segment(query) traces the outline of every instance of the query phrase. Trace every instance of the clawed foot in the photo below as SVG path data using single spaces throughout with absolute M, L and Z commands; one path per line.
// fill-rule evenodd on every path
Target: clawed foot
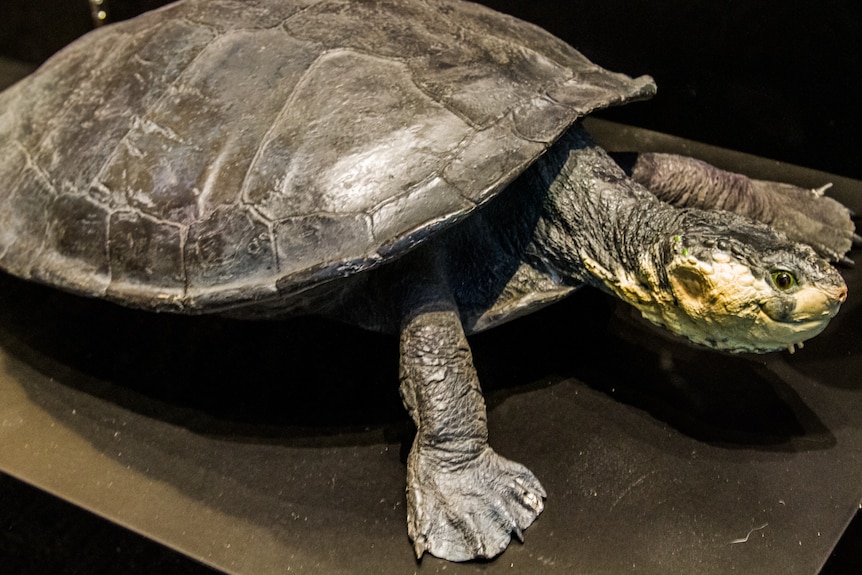
M 453 561 L 463 561 L 479 558 L 491 558 L 502 552 L 510 542 L 512 534 L 522 541 L 522 531 L 532 523 L 543 510 L 543 499 L 547 494 L 534 475 L 524 466 L 501 457 L 487 446 L 480 456 L 454 466 L 429 448 L 414 447 L 408 462 L 408 487 L 407 491 L 408 529 L 418 559 L 427 551 L 437 557 Z
M 845 256 L 854 246 L 858 247 L 861 239 L 855 233 L 850 211 L 842 204 L 823 194 L 831 185 L 826 185 L 816 189 L 805 189 L 793 185 L 768 181 L 752 180 L 752 187 L 755 192 L 771 200 L 772 214 L 771 221 L 766 222 L 786 235 L 789 239 L 810 245 L 820 255 L 828 260 L 852 265 L 853 261 Z
M 660 199 L 674 206 L 735 212 L 766 224 L 783 234 L 793 241 L 809 245 L 822 257 L 830 261 L 853 264 L 845 254 L 862 241 L 855 233 L 850 211 L 844 205 L 824 194 L 830 185 L 809 189 L 783 183 L 751 179 L 743 175 L 719 169 L 700 160 L 674 154 L 645 153 L 613 155 L 622 168 L 636 181 L 644 186 Z

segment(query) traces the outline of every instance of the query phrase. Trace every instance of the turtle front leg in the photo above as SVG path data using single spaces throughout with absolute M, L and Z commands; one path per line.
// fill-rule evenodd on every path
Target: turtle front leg
M 531 472 L 523 466 L 499 456 L 489 447 L 485 406 L 470 350 L 457 311 L 436 309 L 415 314 L 403 327 L 400 339 L 401 361 L 401 392 L 404 403 L 417 427 L 417 433 L 407 463 L 407 509 L 408 531 L 418 559 L 427 551 L 440 558 L 456 561 L 493 557 L 502 552 L 510 542 L 513 533 L 521 540 L 523 530 L 531 524 L 542 511 L 545 491 Z
M 690 207 L 708 210 L 722 210 L 734 212 L 764 223 L 781 232 L 791 240 L 809 245 L 821 256 L 831 261 L 846 261 L 845 255 L 860 238 L 854 234 L 854 225 L 847 207 L 823 194 L 829 185 L 816 189 L 808 189 L 784 183 L 751 179 L 743 175 L 722 170 L 700 160 L 672 154 L 644 153 L 640 154 L 614 154 L 615 158 L 634 180 L 644 186 L 660 199 L 677 207 Z

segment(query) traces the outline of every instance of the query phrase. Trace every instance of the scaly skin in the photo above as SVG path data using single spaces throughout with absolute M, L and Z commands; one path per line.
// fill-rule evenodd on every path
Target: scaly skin
M 642 184 L 660 199 L 674 206 L 729 211 L 746 216 L 763 223 L 782 233 L 791 240 L 809 245 L 822 257 L 832 261 L 840 261 L 851 247 L 854 239 L 854 226 L 846 207 L 823 194 L 829 185 L 816 189 L 808 189 L 784 183 L 755 180 L 743 175 L 722 170 L 696 159 L 672 154 L 645 153 L 637 155 L 628 171 L 634 180 Z
M 545 491 L 529 470 L 498 455 L 489 447 L 485 408 L 465 332 L 497 322 L 499 309 L 513 314 L 539 300 L 553 301 L 586 282 L 633 304 L 650 320 L 700 344 L 724 350 L 761 352 L 795 346 L 823 329 L 847 295 L 841 276 L 808 246 L 793 243 L 764 225 L 728 212 L 672 208 L 630 178 L 582 131 L 576 127 L 496 200 L 458 226 L 443 233 L 387 269 L 356 291 L 361 300 L 346 298 L 344 308 L 374 319 L 373 327 L 400 326 L 402 399 L 418 429 L 407 463 L 407 526 L 418 558 L 426 552 L 454 561 L 495 557 L 542 512 Z
M 488 445 L 485 407 L 468 344 L 456 310 L 422 312 L 407 322 L 401 334 L 401 391 L 404 402 L 418 429 L 407 465 L 407 503 L 408 533 L 413 541 L 417 558 L 427 551 L 436 556 L 455 561 L 494 557 L 506 548 L 513 534 L 522 540 L 522 532 L 541 513 L 546 492 L 532 473 L 523 466 L 499 456 Z
M 576 279 L 608 291 L 638 308 L 646 318 L 701 345 L 736 352 L 762 352 L 792 347 L 822 331 L 846 297 L 846 287 L 839 273 L 809 246 L 793 242 L 763 224 L 729 212 L 670 207 L 624 174 L 605 152 L 595 146 L 585 133 L 574 130 L 565 137 L 564 145 L 553 148 L 537 172 L 549 189 L 544 212 L 536 228 L 532 250 L 535 259 L 555 274 Z M 778 274 L 787 274 L 789 285 L 777 285 Z M 695 177 L 690 186 L 702 186 L 704 181 Z
M 432 248 L 422 248 L 399 267 L 412 281 L 405 282 L 402 289 L 396 288 L 397 300 L 402 303 L 403 323 L 400 334 L 400 371 L 402 399 L 418 430 L 407 463 L 407 511 L 408 531 L 418 559 L 427 551 L 436 556 L 454 561 L 494 557 L 505 549 L 513 534 L 521 540 L 523 531 L 541 513 L 546 492 L 528 468 L 497 455 L 489 446 L 485 404 L 460 316 L 443 271 L 442 253 Z

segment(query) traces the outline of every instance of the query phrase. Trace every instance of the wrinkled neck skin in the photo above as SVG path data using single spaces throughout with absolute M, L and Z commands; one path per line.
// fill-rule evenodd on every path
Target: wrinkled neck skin
M 457 310 L 467 334 L 495 326 L 560 299 L 582 284 L 592 285 L 635 306 L 646 319 L 701 345 L 734 352 L 759 352 L 791 348 L 821 332 L 847 295 L 841 276 L 809 247 L 791 242 L 762 224 L 727 213 L 670 207 L 633 180 L 577 125 L 493 201 L 392 264 L 368 274 L 358 274 L 329 305 L 329 314 L 374 330 L 397 331 L 404 322 L 406 310 L 424 309 L 426 284 L 445 285 L 448 305 Z M 774 282 L 775 273 L 790 282 L 781 290 Z
M 841 275 L 807 245 L 794 243 L 762 224 L 726 212 L 677 209 L 663 203 L 638 184 L 630 180 L 606 153 L 595 146 L 583 130 L 575 127 L 532 168 L 538 185 L 548 188 L 526 255 L 533 266 L 566 282 L 584 282 L 611 293 L 635 306 L 645 318 L 699 344 L 734 352 L 764 352 L 784 348 L 791 349 L 821 332 L 845 299 L 847 291 Z M 776 276 L 784 277 L 783 288 L 775 283 Z
M 548 190 L 542 213 L 535 227 L 532 244 L 527 254 L 533 265 L 551 274 L 557 274 L 572 284 L 585 283 L 616 295 L 640 308 L 659 303 L 654 300 L 669 292 L 665 270 L 669 257 L 669 241 L 684 225 L 684 211 L 671 208 L 660 202 L 650 193 L 629 179 L 611 158 L 593 143 L 588 134 L 581 128 L 574 128 L 535 165 L 539 183 Z

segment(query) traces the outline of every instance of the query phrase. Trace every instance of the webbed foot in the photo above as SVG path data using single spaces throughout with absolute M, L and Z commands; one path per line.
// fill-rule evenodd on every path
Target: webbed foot
M 845 254 L 851 250 L 854 244 L 856 234 L 850 211 L 843 204 L 823 194 L 832 184 L 825 185 L 815 189 L 808 189 L 789 184 L 769 181 L 751 180 L 752 193 L 761 195 L 771 206 L 768 224 L 786 235 L 789 239 L 809 245 L 820 255 L 829 261 L 851 263 Z
M 452 561 L 465 561 L 478 558 L 491 558 L 502 552 L 510 542 L 512 534 L 522 541 L 522 533 L 541 513 L 546 492 L 532 473 L 522 465 L 503 458 L 487 447 L 475 458 L 453 465 L 448 461 L 451 454 L 437 453 L 435 448 L 414 446 L 408 461 L 408 485 L 407 494 L 408 532 L 418 559 L 427 551 L 437 557 Z
M 743 175 L 723 170 L 696 159 L 672 154 L 644 153 L 640 154 L 614 154 L 615 158 L 631 177 L 644 186 L 660 199 L 677 207 L 690 207 L 708 210 L 721 210 L 734 212 L 766 224 L 794 241 L 811 246 L 821 257 L 834 262 L 851 263 L 845 255 L 859 238 L 855 235 L 851 212 L 844 205 L 824 194 L 830 185 L 809 189 L 785 183 L 751 179 Z

